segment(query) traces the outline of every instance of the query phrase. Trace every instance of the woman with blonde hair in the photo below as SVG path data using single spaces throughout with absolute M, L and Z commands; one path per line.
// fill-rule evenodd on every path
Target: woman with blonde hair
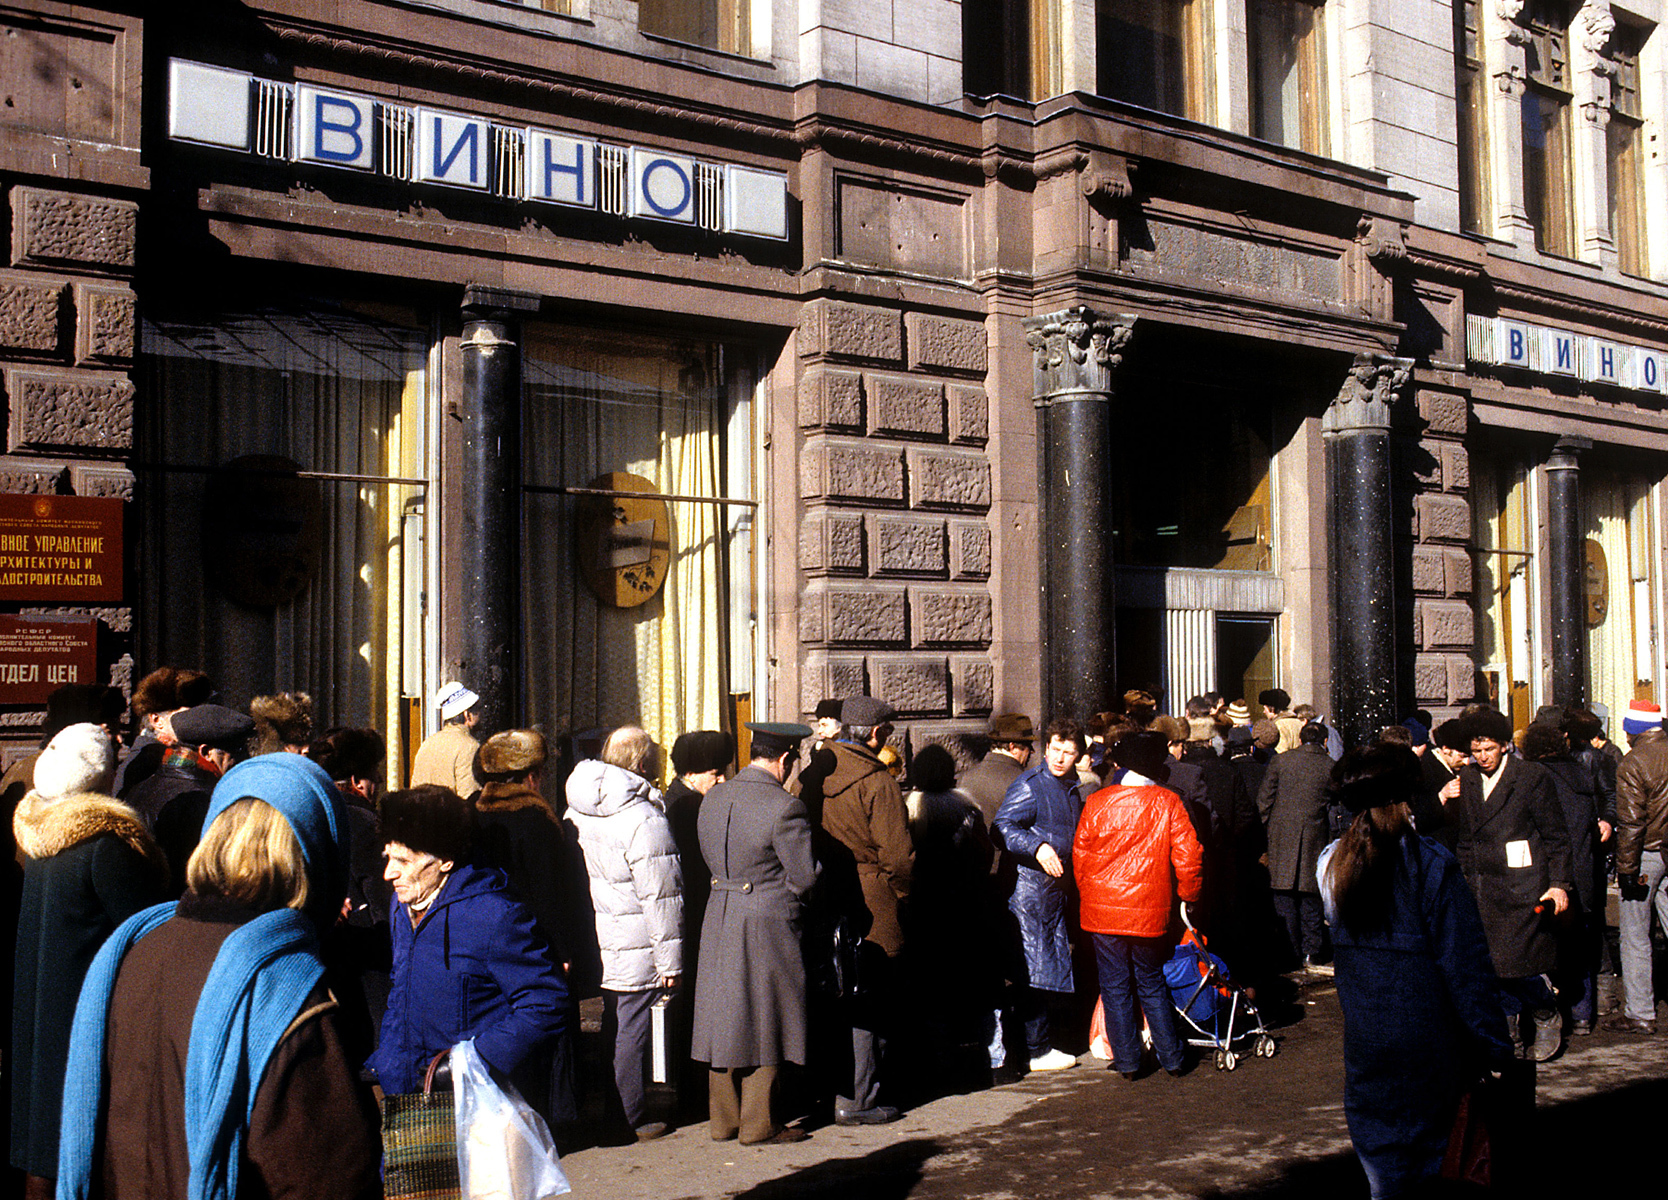
M 201 840 L 186 866 L 187 892 L 179 902 L 146 908 L 116 929 L 92 963 L 76 1009 L 62 1111 L 58 1195 L 65 1198 L 186 1196 L 193 1200 L 231 1200 L 240 1195 L 303 1195 L 328 1200 L 381 1196 L 376 1122 L 343 1047 L 337 1003 L 324 984 L 319 935 L 341 912 L 347 877 L 347 834 L 338 793 L 325 771 L 297 754 L 259 757 L 228 770 L 213 790 Z

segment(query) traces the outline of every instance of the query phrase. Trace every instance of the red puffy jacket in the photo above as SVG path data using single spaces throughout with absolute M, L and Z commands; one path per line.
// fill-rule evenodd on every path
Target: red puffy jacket
M 1139 937 L 1159 937 L 1168 930 L 1173 899 L 1196 902 L 1202 893 L 1202 849 L 1178 794 L 1160 785 L 1106 787 L 1089 797 L 1075 833 L 1072 862 L 1081 898 L 1081 926 L 1085 931 Z

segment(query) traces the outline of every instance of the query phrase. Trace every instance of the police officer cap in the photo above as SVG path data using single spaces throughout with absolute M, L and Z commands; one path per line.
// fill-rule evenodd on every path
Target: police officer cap
M 753 733 L 752 741 L 755 751 L 764 751 L 773 758 L 791 750 L 797 750 L 801 741 L 813 733 L 809 726 L 792 722 L 758 723 L 748 722 L 745 727 Z

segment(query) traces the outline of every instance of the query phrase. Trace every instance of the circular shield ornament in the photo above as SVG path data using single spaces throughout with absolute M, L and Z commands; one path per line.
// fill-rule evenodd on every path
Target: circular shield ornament
M 585 486 L 592 489 L 631 495 L 580 496 L 577 542 L 581 571 L 594 594 L 603 604 L 620 608 L 638 607 L 653 598 L 664 584 L 670 564 L 670 527 L 668 507 L 651 481 L 635 474 L 616 472 L 600 475 Z
M 322 499 L 317 481 L 299 478 L 300 465 L 284 457 L 256 455 L 236 458 L 210 477 L 205 491 L 202 527 L 206 571 L 228 598 L 250 607 L 269 608 L 291 601 L 304 592 L 317 575 L 322 541 Z

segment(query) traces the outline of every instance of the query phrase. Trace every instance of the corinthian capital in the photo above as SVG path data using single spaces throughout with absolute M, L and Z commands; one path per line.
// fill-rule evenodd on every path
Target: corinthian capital
M 1093 392 L 1111 394 L 1113 370 L 1121 363 L 1122 351 L 1132 332 L 1135 317 L 1127 314 L 1104 314 L 1080 305 L 1063 311 L 1025 319 L 1027 343 L 1034 353 L 1034 393 L 1039 405 L 1051 403 L 1054 396 L 1064 393 Z
M 1397 394 L 1409 379 L 1413 362 L 1408 359 L 1373 353 L 1361 353 L 1356 355 L 1338 395 L 1327 408 L 1322 421 L 1322 435 L 1335 436 L 1358 432 L 1387 431 L 1391 423 L 1391 408 Z

